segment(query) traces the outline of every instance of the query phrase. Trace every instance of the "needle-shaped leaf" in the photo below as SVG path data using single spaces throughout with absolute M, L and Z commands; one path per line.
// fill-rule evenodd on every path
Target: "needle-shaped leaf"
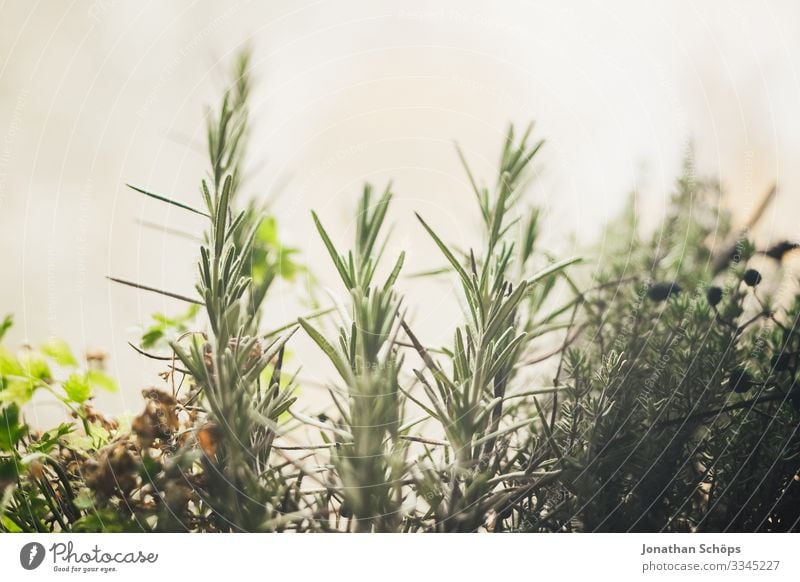
M 157 200 L 208 218 L 210 218 L 210 215 L 185 204 L 161 195 L 153 193 L 138 187 L 131 184 L 125 184 L 130 188 L 135 191 Z
M 472 282 L 467 272 L 458 260 L 444 243 L 433 230 L 418 213 L 415 213 L 420 222 L 439 248 L 452 267 L 457 272 L 465 287 L 469 287 L 472 286 Z
M 341 376 L 345 381 L 349 381 L 352 377 L 352 371 L 350 367 L 342 356 L 331 343 L 327 341 L 323 335 L 307 321 L 303 318 L 299 318 L 298 322 L 308 334 L 329 358 Z
M 355 282 L 334 245 L 327 232 L 322 225 L 316 213 L 312 211 L 312 217 L 316 227 L 341 278 L 346 287 L 350 289 L 355 286 Z

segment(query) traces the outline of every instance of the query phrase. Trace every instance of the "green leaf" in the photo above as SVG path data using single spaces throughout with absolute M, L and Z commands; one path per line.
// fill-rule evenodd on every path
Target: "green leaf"
M 444 255 L 453 268 L 458 274 L 465 286 L 468 287 L 471 285 L 471 279 L 464 268 L 449 249 L 428 224 L 422 218 L 418 213 L 416 215 L 418 219 Z
M 67 447 L 79 451 L 87 451 L 92 449 L 93 445 L 93 441 L 90 436 L 79 434 L 75 432 L 65 435 L 64 442 Z
M 108 444 L 111 435 L 109 431 L 104 427 L 97 423 L 93 423 L 89 425 L 89 436 L 92 440 L 92 445 L 96 450 Z
M 145 331 L 141 338 L 141 344 L 142 348 L 147 349 L 154 347 L 164 336 L 164 332 L 162 328 L 154 326 Z
M 91 369 L 87 373 L 86 377 L 92 389 L 101 389 L 113 393 L 118 391 L 118 384 L 114 379 L 103 372 L 98 370 Z
M 145 482 L 154 480 L 158 473 L 162 470 L 162 466 L 160 462 L 146 454 L 142 456 L 141 465 L 139 468 L 139 473 L 141 477 Z
M 0 376 L 11 376 L 22 377 L 26 375 L 18 359 L 13 354 L 0 345 Z
M 86 511 L 94 509 L 96 505 L 95 502 L 94 497 L 90 489 L 86 488 L 82 488 L 75 497 L 73 501 L 76 508 Z
M 355 273 L 353 269 L 348 270 L 329 236 L 322 225 L 316 213 L 312 212 L 312 217 L 316 227 L 341 278 L 347 288 L 350 289 L 356 285 L 350 273 Z
M 399 256 L 396 263 L 385 284 L 384 285 L 384 290 L 387 291 L 392 288 L 396 281 L 398 277 L 404 263 L 405 255 L 404 250 Z
M 290 247 L 280 247 L 278 259 L 278 265 L 281 278 L 290 281 L 292 281 L 300 269 L 300 267 L 291 257 L 299 252 L 298 250 Z
M 36 385 L 29 380 L 10 381 L 0 393 L 0 403 L 12 403 L 21 406 L 27 403 L 32 398 Z
M 61 423 L 57 428 L 46 431 L 40 436 L 39 440 L 33 443 L 29 443 L 28 450 L 34 452 L 40 452 L 48 455 L 59 443 L 63 437 L 71 433 L 75 428 L 73 424 L 69 423 Z M 0 431 L 2 428 L 2 424 L 0 420 Z
M 167 326 L 171 325 L 173 322 L 173 320 L 167 316 L 159 312 L 154 312 L 151 316 L 155 321 L 162 325 Z
M 0 458 L 0 482 L 4 482 L 13 483 L 17 478 L 19 474 L 19 464 L 16 457 L 8 457 L 4 456 Z
M 12 520 L 6 515 L 2 515 L 0 518 L 3 527 L 7 532 L 12 533 L 21 533 L 23 530 Z
M 199 311 L 200 306 L 196 304 L 191 304 L 184 313 L 171 317 L 159 312 L 152 313 L 151 317 L 155 323 L 145 330 L 141 338 L 141 344 L 142 348 L 147 349 L 155 347 L 163 339 L 183 333 L 188 330 L 188 324 L 195 318 Z
M 575 257 L 563 260 L 552 264 L 538 272 L 528 280 L 528 283 L 532 284 L 548 276 L 556 273 L 571 265 L 582 261 L 582 257 Z
M 256 236 L 257 240 L 271 247 L 279 247 L 279 242 L 277 228 L 277 223 L 274 217 L 264 217 L 261 221 L 258 227 Z
M 0 340 L 2 340 L 6 332 L 12 327 L 13 323 L 13 318 L 10 314 L 5 316 L 5 317 L 0 325 Z
M 326 340 L 319 331 L 314 328 L 309 322 L 302 318 L 298 318 L 298 322 L 309 335 L 327 355 L 345 381 L 349 380 L 352 375 L 352 371 L 346 362 L 337 351 L 335 347 Z
M 28 426 L 19 424 L 19 407 L 15 404 L 11 404 L 0 411 L 0 450 L 9 452 L 14 450 L 19 441 L 28 431 Z
M 86 375 L 72 373 L 62 385 L 67 397 L 72 402 L 80 404 L 84 403 L 91 395 L 91 387 Z
M 81 517 L 72 525 L 72 531 L 78 533 L 107 533 L 142 532 L 142 524 L 134 522 L 125 518 L 116 511 L 111 509 L 99 509 Z
M 167 203 L 199 215 L 211 218 L 208 214 L 182 203 L 164 196 L 156 194 L 130 184 L 125 184 L 130 188 L 135 191 L 157 200 Z
M 66 342 L 57 338 L 52 338 L 42 345 L 41 350 L 43 354 L 57 363 L 58 365 L 68 367 L 76 367 L 78 363 L 72 352 Z
M 18 356 L 18 360 L 25 376 L 34 381 L 46 382 L 52 379 L 52 374 L 48 364 L 39 352 L 29 349 L 23 349 Z

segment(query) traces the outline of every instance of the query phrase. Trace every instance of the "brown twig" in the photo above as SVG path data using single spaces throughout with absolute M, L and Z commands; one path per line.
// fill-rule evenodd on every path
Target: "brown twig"
M 755 211 L 742 229 L 737 234 L 734 238 L 729 240 L 723 247 L 724 250 L 713 259 L 712 268 L 714 275 L 718 274 L 725 269 L 736 255 L 740 242 L 746 237 L 748 233 L 759 221 L 777 193 L 777 184 L 772 184 L 762 197 L 760 202 Z
M 539 363 L 559 354 L 574 343 L 583 331 L 590 324 L 586 323 L 582 323 L 581 325 L 577 326 L 572 334 L 568 334 L 565 338 L 565 340 L 561 345 L 556 347 L 549 351 L 519 363 L 514 367 L 522 367 Z
M 438 440 L 425 438 L 417 436 L 402 435 L 398 437 L 403 440 L 404 440 L 426 444 L 434 446 L 449 446 L 449 442 Z
M 783 400 L 788 397 L 782 393 L 778 393 L 763 397 L 758 397 L 728 405 L 718 409 L 714 410 L 705 411 L 693 414 L 687 417 L 664 421 L 658 424 L 659 427 L 675 425 L 675 424 L 686 423 L 693 420 L 702 420 L 734 410 L 750 407 L 758 404 Z
M 136 345 L 129 341 L 128 345 L 138 353 L 150 359 L 162 361 L 174 361 L 174 356 L 159 356 L 151 354 L 140 348 L 136 346 Z

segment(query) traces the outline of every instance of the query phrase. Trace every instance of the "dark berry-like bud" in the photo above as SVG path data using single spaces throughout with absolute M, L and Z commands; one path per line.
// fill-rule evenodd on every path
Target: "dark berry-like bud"
M 788 369 L 790 364 L 790 354 L 786 353 L 782 353 L 772 357 L 771 361 L 771 365 L 774 371 L 784 371 Z
M 721 288 L 717 286 L 709 287 L 706 293 L 706 297 L 708 302 L 710 306 L 715 306 L 719 304 L 723 296 L 723 292 Z
M 748 372 L 741 368 L 737 368 L 731 372 L 729 380 L 729 385 L 732 390 L 737 393 L 743 393 L 748 391 L 754 383 L 752 376 Z
M 761 282 L 762 278 L 761 274 L 757 270 L 753 269 L 747 269 L 744 274 L 743 279 L 746 284 L 751 287 L 755 287 Z
M 348 518 L 352 517 L 353 513 L 347 501 L 343 501 L 340 506 L 339 513 L 342 518 Z
M 647 294 L 650 299 L 654 301 L 659 302 L 666 300 L 671 295 L 680 293 L 682 289 L 676 282 L 660 282 L 652 285 L 648 290 Z

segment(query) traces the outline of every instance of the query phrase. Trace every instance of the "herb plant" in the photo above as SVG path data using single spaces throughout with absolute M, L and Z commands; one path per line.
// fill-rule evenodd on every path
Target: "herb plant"
M 7 532 L 90 531 L 502 532 L 643 531 L 795 531 L 800 529 L 800 331 L 800 299 L 782 264 L 799 246 L 789 240 L 758 251 L 745 231 L 735 232 L 716 183 L 696 179 L 688 162 L 661 227 L 649 235 L 638 233 L 632 204 L 607 230 L 602 257 L 589 247 L 580 257 L 555 258 L 539 245 L 544 222 L 540 208 L 526 206 L 525 191 L 543 141 L 534 141 L 532 125 L 520 135 L 509 127 L 494 180 L 484 186 L 459 150 L 482 223 L 481 243 L 467 250 L 438 236 L 435 216 L 419 217 L 419 230 L 447 266 L 432 274 L 458 286 L 452 300 L 463 306 L 463 317 L 447 346 L 433 346 L 420 336 L 395 283 L 405 275 L 405 255 L 385 257 L 393 191 L 390 184 L 379 194 L 366 184 L 357 206 L 355 239 L 350 249 L 336 248 L 321 216 L 311 216 L 347 297 L 302 315 L 275 331 L 263 328 L 274 282 L 305 272 L 296 250 L 281 244 L 277 222 L 265 207 L 244 199 L 243 165 L 249 133 L 250 66 L 246 52 L 237 60 L 230 85 L 207 127 L 208 171 L 193 204 L 131 185 L 134 191 L 202 217 L 196 295 L 188 296 L 112 276 L 111 281 L 184 301 L 184 313 L 155 315 L 134 350 L 164 364 L 163 385 L 143 389 L 143 411 L 130 421 L 108 419 L 91 406 L 93 392 L 117 388 L 103 370 L 104 354 L 92 352 L 81 362 L 64 342 L 53 340 L 16 350 L 0 346 L 0 529 Z M 295 333 L 308 334 L 337 372 L 327 387 L 333 412 L 308 415 L 296 388 L 304 385 L 286 352 Z M 45 431 L 26 424 L 25 408 L 39 391 L 57 399 L 74 419 Z M 13 322 L 9 315 L 0 326 L 0 342 Z

